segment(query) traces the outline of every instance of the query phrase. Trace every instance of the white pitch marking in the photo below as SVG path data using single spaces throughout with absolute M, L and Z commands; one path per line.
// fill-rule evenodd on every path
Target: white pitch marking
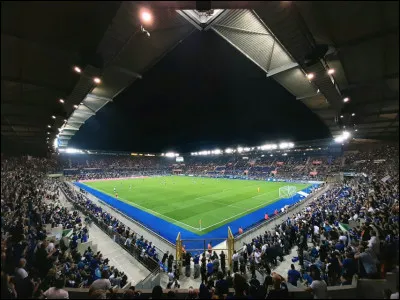
M 203 228 L 202 227 L 202 231 L 209 228 L 221 223 L 222 223 L 233 218 L 237 217 L 237 216 L 245 214 L 247 212 L 255 209 L 262 206 L 269 205 L 267 204 L 263 203 L 259 205 L 251 208 L 247 210 L 243 211 L 243 212 L 230 217 L 216 223 L 210 226 Z M 272 200 L 272 201 L 280 199 L 279 197 Z M 251 197 L 254 198 L 256 197 Z M 249 199 L 251 199 L 250 197 Z

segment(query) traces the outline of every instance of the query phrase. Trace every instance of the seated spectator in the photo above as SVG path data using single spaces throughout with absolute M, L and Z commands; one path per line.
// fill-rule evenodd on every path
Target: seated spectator
M 292 263 L 291 265 L 291 270 L 288 271 L 288 277 L 287 281 L 294 286 L 297 286 L 297 281 L 302 278 L 300 272 L 296 270 L 294 265 Z

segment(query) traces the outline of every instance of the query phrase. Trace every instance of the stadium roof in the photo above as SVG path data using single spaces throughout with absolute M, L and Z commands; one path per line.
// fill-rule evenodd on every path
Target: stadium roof
M 65 146 L 81 125 L 120 93 L 195 30 L 212 30 L 241 52 L 313 111 L 328 125 L 333 135 L 338 135 L 343 129 L 354 130 L 354 136 L 364 138 L 398 138 L 398 108 L 399 104 L 398 83 L 398 61 L 399 45 L 398 2 L 293 2 L 289 1 L 271 2 L 233 2 L 217 1 L 211 2 L 212 11 L 205 7 L 205 12 L 196 10 L 196 1 L 161 2 L 23 2 L 2 2 L 2 95 L 1 100 L 2 140 L 39 148 L 45 146 L 46 138 L 51 142 L 59 132 L 60 146 Z M 153 23 L 141 26 L 140 13 L 146 7 L 153 16 Z M 72 70 L 76 65 L 82 70 L 79 74 Z M 93 82 L 97 76 L 102 83 Z M 312 80 L 306 74 L 314 74 Z M 333 68 L 334 74 L 326 73 Z M 351 100 L 345 104 L 344 98 Z

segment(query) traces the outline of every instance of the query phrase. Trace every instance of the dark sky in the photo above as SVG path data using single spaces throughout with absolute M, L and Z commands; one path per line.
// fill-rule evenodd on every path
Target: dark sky
M 292 141 L 325 138 L 329 136 L 329 130 L 310 110 L 271 78 L 266 78 L 266 74 L 253 63 L 212 31 L 204 32 L 196 31 L 165 57 L 131 86 L 84 124 L 71 142 L 70 146 L 87 149 L 118 150 L 144 152 L 155 152 L 172 151 L 185 152 L 239 145 L 252 146 L 285 138 Z

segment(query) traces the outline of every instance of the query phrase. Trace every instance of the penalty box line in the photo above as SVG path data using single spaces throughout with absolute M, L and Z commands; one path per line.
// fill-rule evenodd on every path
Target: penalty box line
M 267 204 L 263 203 L 261 204 L 244 211 L 240 213 L 225 219 L 207 227 L 201 228 L 200 232 L 201 231 L 205 230 L 219 224 L 236 217 L 244 214 L 249 211 L 253 210 L 266 205 Z M 276 191 L 270 191 L 272 192 L 262 194 L 262 195 L 253 196 L 253 197 L 244 200 L 252 199 L 258 197 L 260 197 L 274 192 Z M 273 201 L 278 200 L 282 198 L 280 197 L 270 200 Z M 267 205 L 269 205 L 268 203 Z

